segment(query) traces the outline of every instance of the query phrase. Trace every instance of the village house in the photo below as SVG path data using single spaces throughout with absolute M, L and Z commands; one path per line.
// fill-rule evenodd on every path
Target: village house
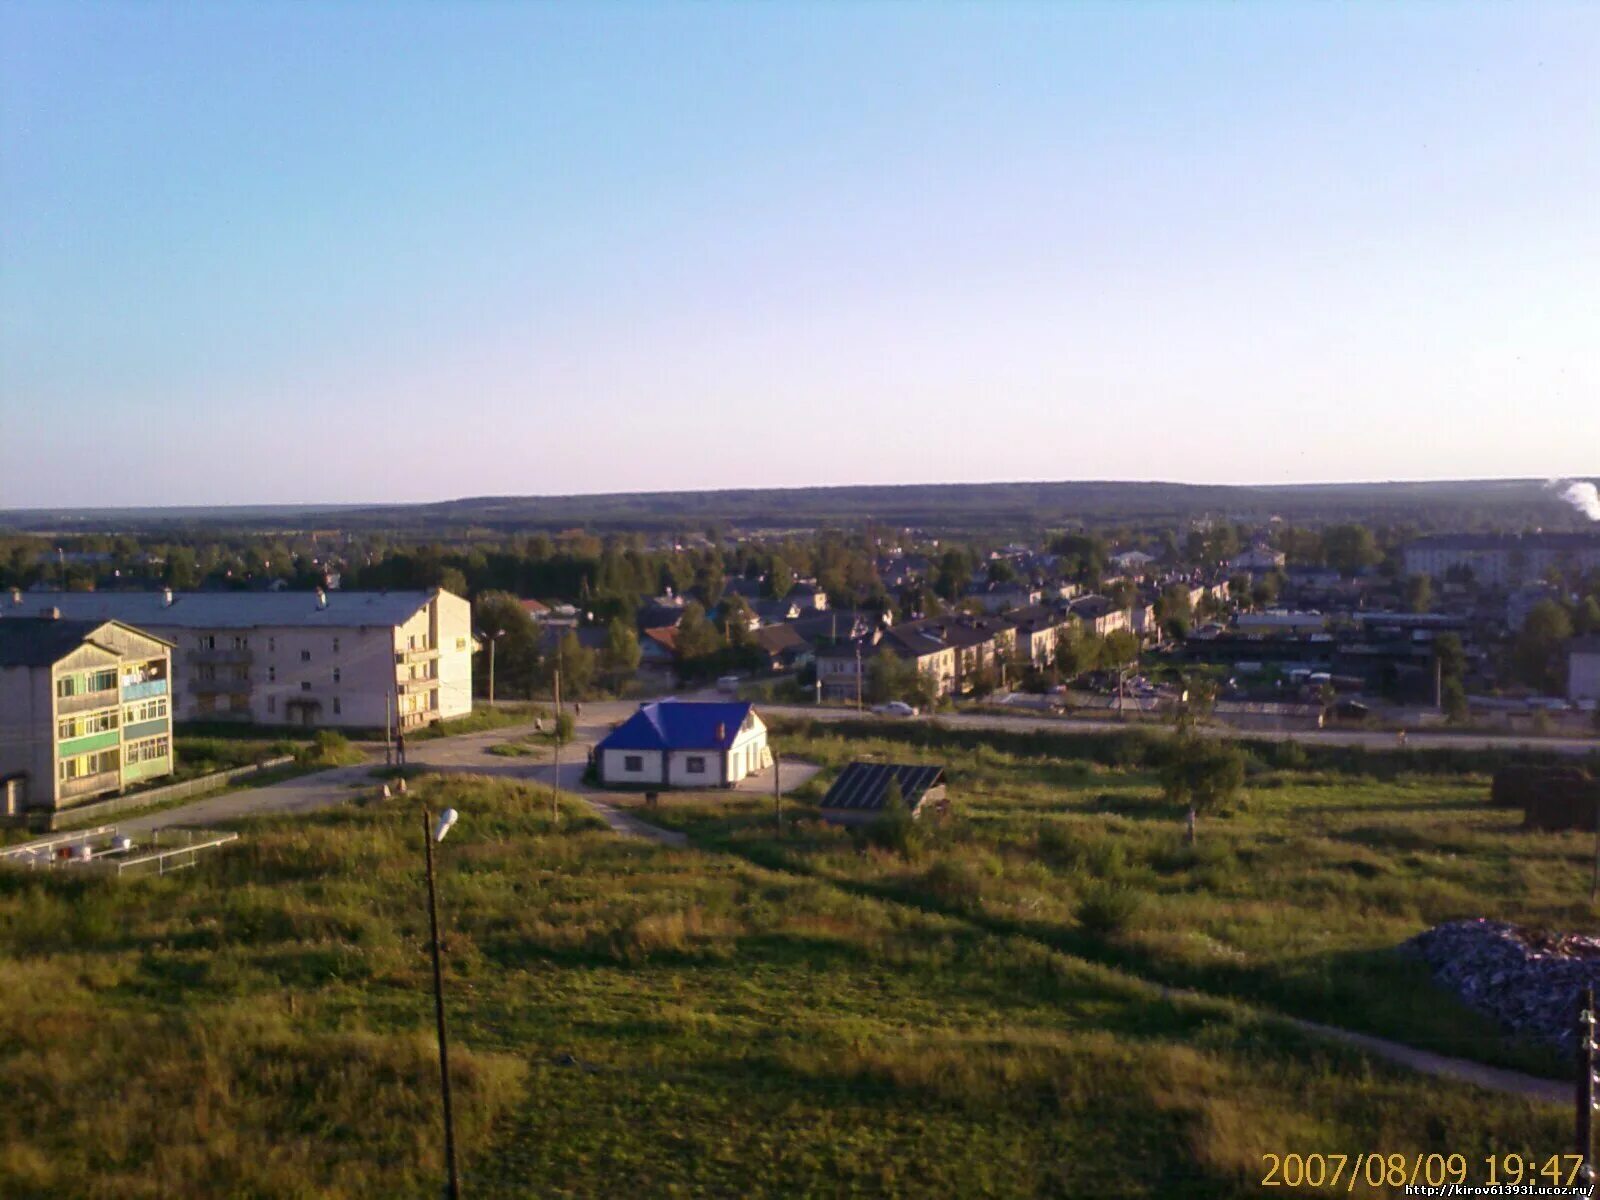
M 730 786 L 769 767 L 772 762 L 765 725 L 750 703 L 663 700 L 644 704 L 598 743 L 593 754 L 598 781 L 606 787 L 718 788 Z

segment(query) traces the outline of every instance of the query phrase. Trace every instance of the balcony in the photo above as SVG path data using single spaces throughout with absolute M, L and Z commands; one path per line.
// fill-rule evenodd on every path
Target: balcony
M 73 696 L 57 698 L 57 716 L 70 716 L 117 706 L 120 701 L 119 691 L 115 687 L 94 692 L 82 693 Z
M 124 685 L 121 691 L 121 697 L 123 701 L 130 701 L 141 700 L 168 694 L 168 681 L 164 679 L 156 679 L 143 682 Z
M 437 647 L 411 649 L 396 651 L 396 665 L 406 665 L 436 660 L 439 656 L 439 651 Z
M 420 694 L 438 686 L 440 680 L 436 676 L 424 678 L 416 678 L 400 677 L 397 681 L 397 685 L 400 691 L 405 694 Z
M 64 781 L 58 781 L 57 790 L 57 801 L 58 805 L 71 801 L 81 800 L 94 795 L 118 790 L 121 785 L 118 771 L 112 770 Z

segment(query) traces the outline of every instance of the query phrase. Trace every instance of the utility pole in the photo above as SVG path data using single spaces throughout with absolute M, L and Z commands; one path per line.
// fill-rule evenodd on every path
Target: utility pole
M 856 709 L 859 715 L 862 708 L 862 688 L 863 684 L 860 641 L 858 638 L 855 643 L 856 685 Z
M 425 846 L 427 887 L 428 892 L 437 1032 L 439 1051 L 446 1155 L 448 1175 L 448 1195 L 451 1200 L 459 1200 L 460 1195 L 455 1144 L 448 1058 L 446 1019 L 442 991 L 442 977 L 433 847 L 435 837 L 431 816 L 425 804 L 422 810 Z
M 392 753 L 393 749 L 392 730 L 392 706 L 390 694 L 386 690 L 385 697 L 385 766 L 393 766 Z
M 783 822 L 781 798 L 780 769 L 780 756 L 775 750 L 772 755 L 773 761 L 773 789 L 777 835 L 781 838 L 783 834 Z
M 495 654 L 497 635 L 491 635 L 489 639 L 489 656 L 488 699 L 489 707 L 493 707 L 495 699 Z
M 554 702 L 556 713 L 554 724 L 554 776 L 551 795 L 551 814 L 553 823 L 558 819 L 558 799 L 560 783 L 561 753 L 563 739 L 560 691 L 560 668 L 558 651 L 558 663 L 553 675 Z
M 1578 1016 L 1578 1076 L 1576 1092 L 1576 1150 L 1581 1159 L 1580 1176 L 1585 1185 L 1592 1185 L 1595 1178 L 1593 1158 L 1593 1125 L 1595 1106 L 1595 1062 L 1596 1052 L 1595 1037 L 1596 1021 L 1594 988 L 1590 984 L 1580 996 L 1580 1010 Z

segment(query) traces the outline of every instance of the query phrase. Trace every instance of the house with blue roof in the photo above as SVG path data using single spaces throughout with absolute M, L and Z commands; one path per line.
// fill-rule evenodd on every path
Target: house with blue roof
M 612 730 L 595 748 L 595 767 L 602 786 L 685 788 L 728 787 L 771 766 L 766 726 L 751 704 L 744 702 L 698 702 L 667 699 L 643 704 L 633 715 Z

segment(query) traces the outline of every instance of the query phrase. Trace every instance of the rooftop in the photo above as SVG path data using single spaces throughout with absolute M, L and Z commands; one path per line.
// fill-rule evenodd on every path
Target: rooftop
M 341 591 L 312 592 L 172 592 L 170 603 L 164 591 L 48 592 L 0 592 L 0 619 L 38 617 L 42 609 L 56 608 L 64 619 L 96 622 L 116 620 L 138 628 L 245 628 L 269 626 L 354 627 L 393 626 L 405 622 L 428 603 L 436 591 L 351 592 Z

